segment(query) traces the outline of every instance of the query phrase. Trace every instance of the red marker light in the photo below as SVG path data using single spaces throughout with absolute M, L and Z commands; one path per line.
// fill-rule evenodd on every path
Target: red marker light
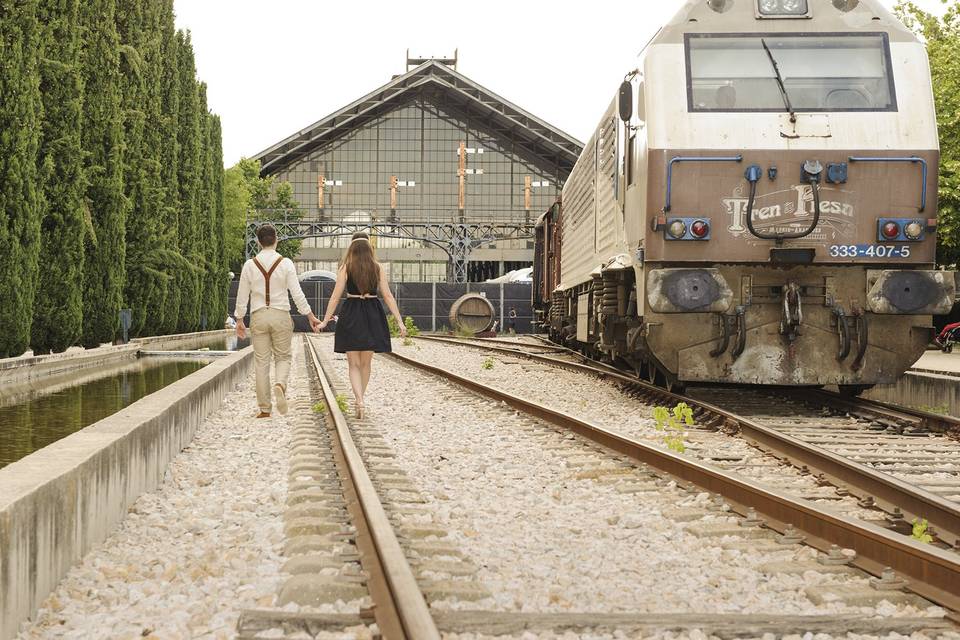
M 700 220 L 698 220 L 692 223 L 690 230 L 693 235 L 698 238 L 704 238 L 709 232 L 709 226 L 707 222 Z
M 881 231 L 883 236 L 888 239 L 894 239 L 898 237 L 900 233 L 900 226 L 895 222 L 891 221 L 883 224 Z

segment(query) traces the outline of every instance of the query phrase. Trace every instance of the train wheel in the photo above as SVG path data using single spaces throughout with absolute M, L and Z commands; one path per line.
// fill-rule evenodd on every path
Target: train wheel
M 865 391 L 873 387 L 875 385 L 838 385 L 838 389 L 841 395 L 852 397 L 858 396 Z
M 668 379 L 655 363 L 649 362 L 647 364 L 647 379 L 650 384 L 666 389 L 668 386 Z
M 686 388 L 685 383 L 678 380 L 668 378 L 666 387 L 668 391 L 672 393 L 679 394 L 683 394 Z
M 658 385 L 658 373 L 657 369 L 655 365 L 648 361 L 644 366 L 645 370 L 644 372 L 646 380 L 651 384 Z

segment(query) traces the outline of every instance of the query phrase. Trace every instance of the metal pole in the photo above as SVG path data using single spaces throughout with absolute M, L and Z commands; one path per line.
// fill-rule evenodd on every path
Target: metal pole
M 433 282 L 431 287 L 432 297 L 432 304 L 431 319 L 432 317 L 431 331 L 436 331 L 436 282 Z
M 504 328 L 504 284 L 500 283 L 499 287 L 500 287 L 500 331 L 503 332 Z

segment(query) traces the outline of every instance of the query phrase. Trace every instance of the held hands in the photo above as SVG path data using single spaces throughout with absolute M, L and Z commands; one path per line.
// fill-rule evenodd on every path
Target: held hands
M 237 337 L 242 340 L 246 338 L 246 329 L 242 317 L 236 320 L 236 325 L 235 329 Z
M 326 321 L 321 322 L 313 313 L 309 313 L 308 319 L 311 329 L 314 333 L 319 333 L 320 329 L 321 331 L 326 324 Z

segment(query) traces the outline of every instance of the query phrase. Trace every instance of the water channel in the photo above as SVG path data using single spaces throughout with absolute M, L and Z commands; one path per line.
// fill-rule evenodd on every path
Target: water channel
M 196 371 L 210 362 L 206 360 L 175 360 L 167 358 L 145 358 L 119 363 L 113 366 L 77 371 L 61 377 L 45 380 L 41 389 L 34 385 L 6 386 L 0 390 L 0 468 L 122 409 L 136 401 Z

